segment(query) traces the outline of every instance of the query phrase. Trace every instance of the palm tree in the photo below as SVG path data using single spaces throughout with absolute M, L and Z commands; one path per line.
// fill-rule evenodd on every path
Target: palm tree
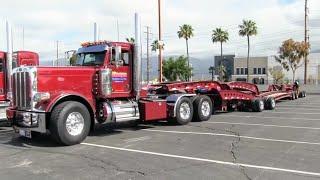
M 187 58 L 188 60 L 188 67 L 190 67 L 189 53 L 188 44 L 188 40 L 195 35 L 193 33 L 194 30 L 191 25 L 185 24 L 179 27 L 180 29 L 177 33 L 179 38 L 184 38 L 186 41 Z
M 212 41 L 213 43 L 220 42 L 221 57 L 220 64 L 221 65 L 223 65 L 223 43 L 227 42 L 229 39 L 229 35 L 227 31 L 222 29 L 223 28 L 216 28 L 216 29 L 212 31 Z M 223 82 L 223 77 L 221 75 L 223 74 L 219 74 L 221 82 L 222 80 Z
M 130 43 L 135 43 L 135 39 L 132 37 L 128 38 L 126 38 L 126 41 Z
M 159 49 L 160 49 L 160 45 L 158 40 L 154 40 L 152 44 L 151 45 L 151 50 L 155 52 Z M 164 48 L 164 44 L 162 44 L 161 48 L 163 51 Z
M 243 23 L 238 27 L 240 28 L 239 33 L 240 36 L 247 37 L 248 48 L 247 59 L 247 82 L 249 82 L 249 67 L 250 49 L 250 36 L 254 36 L 257 35 L 258 31 L 257 30 L 257 26 L 255 22 L 251 20 L 243 20 Z

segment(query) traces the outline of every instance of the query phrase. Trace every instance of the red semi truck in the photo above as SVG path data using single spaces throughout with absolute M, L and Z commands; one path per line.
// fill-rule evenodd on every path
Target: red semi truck
M 17 132 L 24 136 L 31 137 L 31 132 L 45 133 L 49 132 L 56 141 L 65 145 L 71 145 L 79 143 L 85 139 L 96 123 L 114 123 L 134 120 L 143 122 L 161 120 L 174 121 L 178 124 L 183 125 L 188 123 L 193 119 L 199 121 L 205 121 L 209 119 L 215 110 L 228 111 L 243 108 L 248 108 L 258 112 L 268 109 L 274 109 L 277 98 L 284 96 L 277 91 L 267 92 L 259 92 L 257 86 L 249 83 L 222 83 L 211 81 L 164 83 L 154 85 L 149 88 L 141 88 L 141 73 L 140 40 L 139 26 L 136 22 L 136 44 L 120 42 L 105 42 L 83 43 L 77 52 L 77 59 L 76 66 L 62 67 L 21 67 L 13 69 L 12 81 L 13 97 L 11 105 L 7 110 L 7 117 Z
M 39 58 L 38 54 L 33 52 L 27 51 L 17 51 L 13 53 L 12 64 L 12 68 L 14 68 L 22 66 L 34 66 L 39 65 Z M 7 60 L 6 57 L 6 52 L 4 52 L 0 51 L 0 104 L 4 104 L 8 102 L 9 102 L 7 95 L 7 83 L 6 76 L 7 78 L 6 71 Z
M 104 41 L 106 42 L 86 43 L 77 52 L 77 66 L 67 67 L 20 67 L 13 70 L 12 82 L 13 96 L 12 104 L 7 110 L 7 118 L 21 135 L 30 136 L 32 131 L 43 133 L 49 131 L 56 141 L 65 145 L 70 145 L 82 142 L 93 128 L 95 123 L 111 123 L 132 120 L 151 121 L 167 119 L 182 125 L 189 123 L 192 119 L 200 121 L 205 121 L 209 119 L 215 110 L 229 111 L 239 108 L 248 108 L 258 112 L 275 108 L 275 103 L 277 92 L 265 95 L 259 91 L 256 85 L 247 83 L 228 83 L 224 84 L 213 81 L 209 81 L 174 83 L 165 83 L 154 85 L 150 88 L 140 88 L 140 77 L 141 59 L 137 57 L 139 47 L 129 43 Z

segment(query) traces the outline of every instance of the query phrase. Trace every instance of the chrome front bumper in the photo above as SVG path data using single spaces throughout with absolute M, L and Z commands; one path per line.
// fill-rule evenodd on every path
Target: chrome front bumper
M 21 129 L 25 130 L 38 132 L 42 133 L 46 133 L 46 115 L 45 113 L 33 112 L 23 111 L 13 110 L 7 109 L 7 117 L 9 121 L 10 122 L 11 122 L 14 129 L 16 130 Z

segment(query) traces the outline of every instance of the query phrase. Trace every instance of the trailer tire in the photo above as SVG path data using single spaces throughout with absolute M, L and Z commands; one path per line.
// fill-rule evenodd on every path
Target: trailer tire
M 254 99 L 252 103 L 252 110 L 255 112 L 261 112 L 263 111 L 265 107 L 264 106 L 264 101 L 262 99 L 258 98 L 256 99 Z
M 192 102 L 189 98 L 185 97 L 182 97 L 178 102 L 176 106 L 176 115 L 175 122 L 180 125 L 185 125 L 189 123 L 192 120 L 193 116 L 193 107 Z
M 66 101 L 56 106 L 53 110 L 51 114 L 49 125 L 49 128 L 52 138 L 60 144 L 65 145 L 72 145 L 81 143 L 89 134 L 91 122 L 90 118 L 90 114 L 87 108 L 81 103 L 73 101 Z
M 197 122 L 203 121 L 207 121 L 209 120 L 211 116 L 213 111 L 213 107 L 211 99 L 208 96 L 204 95 L 199 95 L 201 96 L 197 96 L 193 103 L 194 110 L 193 119 L 195 121 L 199 121 Z
M 276 106 L 276 102 L 274 98 L 272 97 L 267 97 L 265 100 L 265 109 L 270 110 L 274 110 Z

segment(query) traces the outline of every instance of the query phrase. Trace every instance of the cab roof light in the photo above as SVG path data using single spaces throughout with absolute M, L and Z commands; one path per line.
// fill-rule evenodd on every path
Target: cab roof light
M 104 45 L 110 43 L 110 41 L 104 40 L 103 41 L 91 42 L 87 42 L 81 43 L 82 48 L 83 47 L 86 47 L 98 45 Z

